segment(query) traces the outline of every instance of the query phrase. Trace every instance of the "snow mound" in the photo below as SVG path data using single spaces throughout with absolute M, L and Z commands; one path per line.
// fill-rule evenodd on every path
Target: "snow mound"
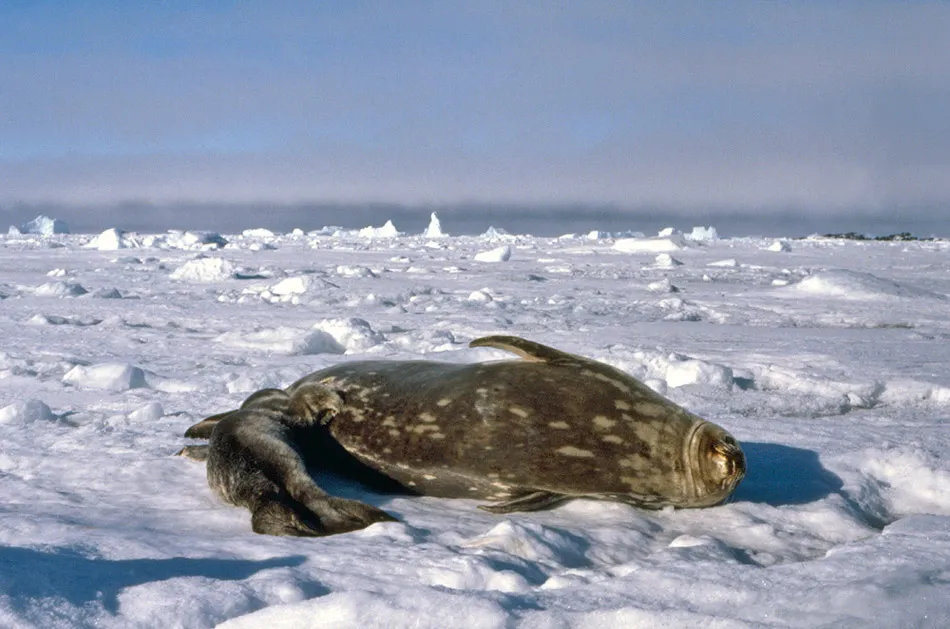
M 228 241 L 218 233 L 209 231 L 192 231 L 170 230 L 164 234 L 151 234 L 143 236 L 140 244 L 145 247 L 155 247 L 164 249 L 185 250 L 212 250 L 227 247 Z
M 120 291 L 115 287 L 109 288 L 103 287 L 93 292 L 92 297 L 100 299 L 121 299 L 122 295 Z
M 729 258 L 727 259 L 719 260 L 707 263 L 707 267 L 730 268 L 734 268 L 740 266 L 737 260 L 733 258 Z
M 63 382 L 85 389 L 92 389 L 118 391 L 147 387 L 144 370 L 127 363 L 114 363 L 110 362 L 87 366 L 78 365 L 74 367 L 63 376 Z
M 225 259 L 213 257 L 190 260 L 171 273 L 170 278 L 178 280 L 197 282 L 214 282 L 233 278 L 237 271 L 235 265 Z
M 140 246 L 138 240 L 131 234 L 117 228 L 111 228 L 104 231 L 90 241 L 86 247 L 96 249 L 102 251 L 109 251 L 136 247 Z
M 499 262 L 505 262 L 511 259 L 512 251 L 510 245 L 505 245 L 486 251 L 480 252 L 474 255 L 474 260 L 480 262 L 490 262 L 494 263 Z
M 70 231 L 66 223 L 58 219 L 51 218 L 44 215 L 38 215 L 37 217 L 19 227 L 20 234 L 35 234 L 47 236 L 55 234 L 68 234 Z
M 767 249 L 768 251 L 777 252 L 790 252 L 791 248 L 790 244 L 786 241 L 782 240 L 775 240 Z
M 656 256 L 654 265 L 658 268 L 672 268 L 683 265 L 683 262 L 673 257 L 667 253 L 662 253 Z
M 74 282 L 57 281 L 42 284 L 34 289 L 34 295 L 44 297 L 75 297 L 83 295 L 89 292 L 81 285 Z
M 165 242 L 168 247 L 179 249 L 215 249 L 225 247 L 229 242 L 219 234 L 215 232 L 207 231 L 186 231 L 182 232 L 173 230 L 168 233 Z
M 441 223 L 434 211 L 430 217 L 430 221 L 423 235 L 428 238 L 439 238 L 447 236 L 442 230 Z
M 500 551 L 508 555 L 531 561 L 541 562 L 557 566 L 575 567 L 586 564 L 587 560 L 584 553 L 585 547 L 583 540 L 562 531 L 544 526 L 535 522 L 528 521 L 518 522 L 506 521 L 497 525 L 485 534 L 462 544 L 463 547 L 484 550 Z
M 683 249 L 686 245 L 683 237 L 677 234 L 667 237 L 645 238 L 623 238 L 619 239 L 614 243 L 613 248 L 618 251 L 626 253 L 654 253 L 678 251 Z
M 264 228 L 255 228 L 251 229 L 247 229 L 242 232 L 242 237 L 249 239 L 272 240 L 276 238 L 276 234 L 271 230 Z
M 665 379 L 668 386 L 674 388 L 692 384 L 700 384 L 725 389 L 731 389 L 734 382 L 733 370 L 728 367 L 696 359 L 688 359 L 672 362 L 666 369 Z
M 349 353 L 359 353 L 386 342 L 386 337 L 382 333 L 375 331 L 368 322 L 359 318 L 335 318 L 323 320 L 313 325 L 313 329 L 329 336 L 339 346 Z
M 913 298 L 946 299 L 943 295 L 901 284 L 891 280 L 878 277 L 869 273 L 846 270 L 841 269 L 817 272 L 786 288 L 775 291 L 781 296 L 791 296 L 803 294 L 836 298 L 847 300 L 864 300 Z
M 329 334 L 321 330 L 304 331 L 300 329 L 282 326 L 249 332 L 231 331 L 216 336 L 215 341 L 232 348 L 256 351 L 263 351 L 287 355 L 338 354 L 343 354 L 346 349 Z
M 440 629 L 451 628 L 482 629 L 505 629 L 511 626 L 507 613 L 499 604 L 492 601 L 435 589 L 416 588 L 409 592 L 402 592 L 396 595 L 358 590 L 334 593 L 304 601 L 271 606 L 217 625 L 218 629 L 257 629 L 264 626 L 273 629 L 286 629 L 302 627 L 309 629 Z
M 377 277 L 377 274 L 367 267 L 358 265 L 338 265 L 335 270 L 336 274 L 342 277 L 353 278 L 370 278 Z
M 314 278 L 308 275 L 285 278 L 268 289 L 273 294 L 281 297 L 304 294 L 309 291 L 314 282 Z
M 479 303 L 489 303 L 493 301 L 493 299 L 488 289 L 474 290 L 466 299 L 468 302 Z
M 0 409 L 0 423 L 30 423 L 40 421 L 52 421 L 57 419 L 55 415 L 47 404 L 37 399 L 30 399 L 25 401 L 13 403 Z
M 147 423 L 156 421 L 164 416 L 165 412 L 161 404 L 157 402 L 151 402 L 137 409 L 129 414 L 129 419 L 138 422 L 143 422 Z
M 855 456 L 853 460 L 862 472 L 875 481 L 888 512 L 895 515 L 905 515 L 920 513 L 950 515 L 950 472 L 940 460 L 915 449 L 905 448 L 896 448 L 887 450 L 872 449 Z
M 899 379 L 886 382 L 886 389 L 880 394 L 880 402 L 894 405 L 903 404 L 911 404 L 922 401 L 943 404 L 950 403 L 950 387 L 943 386 L 921 381 Z
M 28 325 L 73 325 L 81 327 L 97 325 L 103 321 L 94 317 L 84 316 L 65 316 L 37 313 L 24 322 Z
M 652 292 L 663 293 L 672 293 L 680 291 L 676 286 L 674 286 L 669 278 L 664 278 L 664 279 L 652 282 L 647 285 L 647 289 Z
M 387 220 L 387 222 L 381 227 L 376 228 L 371 226 L 365 227 L 359 230 L 358 235 L 365 238 L 391 238 L 399 236 L 400 234 L 391 220 Z

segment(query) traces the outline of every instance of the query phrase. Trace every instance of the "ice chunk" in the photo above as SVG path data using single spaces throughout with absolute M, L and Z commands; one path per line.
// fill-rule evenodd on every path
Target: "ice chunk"
M 511 247 L 508 245 L 504 245 L 490 250 L 476 253 L 473 259 L 480 262 L 504 262 L 510 260 L 512 253 Z

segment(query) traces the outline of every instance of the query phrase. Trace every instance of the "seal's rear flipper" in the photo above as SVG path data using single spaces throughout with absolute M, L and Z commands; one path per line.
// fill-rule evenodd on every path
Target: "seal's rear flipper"
M 507 501 L 485 505 L 481 505 L 477 508 L 496 514 L 502 514 L 521 511 L 523 512 L 540 510 L 550 508 L 571 498 L 571 496 L 545 491 L 536 491 Z
M 475 339 L 469 343 L 469 347 L 490 347 L 511 352 L 526 360 L 534 362 L 542 362 L 555 364 L 560 363 L 574 364 L 585 359 L 556 349 L 545 345 L 514 336 L 500 335 L 495 335 Z
M 261 497 L 258 504 L 252 510 L 252 529 L 255 533 L 267 535 L 308 537 L 321 535 L 321 528 L 313 522 L 307 513 L 287 498 L 275 494 Z
M 355 501 L 329 497 L 315 505 L 312 501 L 310 509 L 286 495 L 281 494 L 262 497 L 252 513 L 252 529 L 255 533 L 279 536 L 313 537 L 325 536 L 359 530 L 377 522 L 396 521 L 391 515 L 374 507 Z

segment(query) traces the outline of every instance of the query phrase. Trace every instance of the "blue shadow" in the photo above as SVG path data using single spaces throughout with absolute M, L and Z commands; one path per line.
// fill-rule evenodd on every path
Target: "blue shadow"
M 815 451 L 780 444 L 751 442 L 740 443 L 746 457 L 747 473 L 732 500 L 766 504 L 773 506 L 808 504 L 824 498 L 841 490 L 843 483 L 841 479 L 822 465 Z
M 87 557 L 71 549 L 38 550 L 29 548 L 0 546 L 0 593 L 9 596 L 14 609 L 33 599 L 62 598 L 79 607 L 91 602 L 99 601 L 109 613 L 116 614 L 118 607 L 118 593 L 127 587 L 180 577 L 202 577 L 221 580 L 242 580 L 264 569 L 299 566 L 307 559 L 303 556 L 293 556 L 256 561 L 233 559 L 205 559 L 183 558 L 113 560 Z

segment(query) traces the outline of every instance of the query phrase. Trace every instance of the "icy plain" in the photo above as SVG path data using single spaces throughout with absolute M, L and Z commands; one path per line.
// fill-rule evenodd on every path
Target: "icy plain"
M 431 226 L 425 235 L 400 235 L 391 225 L 360 231 L 197 233 L 0 235 L 0 627 L 100 627 L 599 629 L 634 627 L 947 627 L 950 618 L 950 242 L 859 242 L 833 239 L 717 238 L 712 230 L 619 240 L 598 232 L 554 238 L 490 234 L 452 237 Z M 252 534 L 247 511 L 221 504 L 208 489 L 202 464 L 176 456 L 186 427 L 207 415 L 235 407 L 254 390 L 286 384 L 324 366 L 363 357 L 476 361 L 510 358 L 500 351 L 466 349 L 472 338 L 495 333 L 516 334 L 612 364 L 736 435 L 748 456 L 748 475 L 730 503 L 709 509 L 646 511 L 618 504 L 577 500 L 547 512 L 496 516 L 477 510 L 473 501 L 379 495 L 344 480 L 318 477 L 332 493 L 369 501 L 401 520 L 330 538 L 275 538 Z

